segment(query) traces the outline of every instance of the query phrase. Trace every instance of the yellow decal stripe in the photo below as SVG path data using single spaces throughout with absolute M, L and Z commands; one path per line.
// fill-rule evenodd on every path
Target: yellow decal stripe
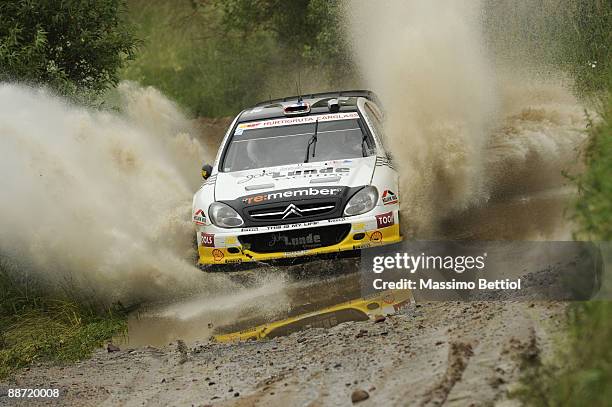
M 201 246 L 198 247 L 199 255 L 199 263 L 204 265 L 211 264 L 239 263 L 244 262 L 265 261 L 285 258 L 311 256 L 372 247 L 396 243 L 401 241 L 399 225 L 396 224 L 388 227 L 362 232 L 366 234 L 365 238 L 358 240 L 353 239 L 354 235 L 358 233 L 352 232 L 341 242 L 335 245 L 300 251 L 291 252 L 257 253 L 247 250 L 243 250 L 239 245 L 235 246 L 240 249 L 238 253 L 230 253 L 227 247 L 222 247 L 216 248 Z M 232 238 L 226 238 L 226 242 Z

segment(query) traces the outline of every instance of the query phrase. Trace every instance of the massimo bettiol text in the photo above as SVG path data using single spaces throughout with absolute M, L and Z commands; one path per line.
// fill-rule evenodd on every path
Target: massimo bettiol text
M 458 255 L 454 256 L 428 255 L 424 253 L 414 254 L 397 252 L 396 254 L 376 256 L 372 258 L 372 271 L 376 276 L 372 281 L 372 287 L 376 290 L 403 289 L 438 290 L 521 290 L 521 278 L 515 280 L 507 279 L 487 279 L 485 273 L 487 257 L 486 251 L 479 255 Z M 434 278 L 427 275 L 433 271 L 451 274 L 444 279 Z M 453 275 L 461 276 L 463 278 L 452 278 Z

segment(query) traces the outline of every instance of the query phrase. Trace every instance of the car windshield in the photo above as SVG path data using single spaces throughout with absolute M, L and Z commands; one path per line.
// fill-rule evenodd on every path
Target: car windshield
M 236 129 L 224 158 L 222 168 L 224 172 L 237 171 L 301 163 L 305 161 L 308 142 L 312 141 L 317 119 L 318 125 L 316 142 L 310 146 L 309 162 L 357 158 L 364 156 L 364 146 L 366 155 L 372 155 L 369 140 L 362 148 L 362 142 L 364 134 L 359 124 L 358 113 L 354 112 L 284 119 L 275 119 L 266 121 L 241 123 Z

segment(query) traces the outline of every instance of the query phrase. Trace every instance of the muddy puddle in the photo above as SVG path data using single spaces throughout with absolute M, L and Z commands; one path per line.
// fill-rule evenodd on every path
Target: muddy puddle
M 318 261 L 298 266 L 294 269 L 288 268 L 257 269 L 232 273 L 230 278 L 243 286 L 243 290 L 227 297 L 214 299 L 196 296 L 169 304 L 159 304 L 143 307 L 130 315 L 128 322 L 128 335 L 120 340 L 126 346 L 134 347 L 147 345 L 161 346 L 180 339 L 187 342 L 206 341 L 214 335 L 221 335 L 246 330 L 253 327 L 273 322 L 297 317 L 360 298 L 361 292 L 359 268 L 359 259 L 343 259 Z M 261 273 L 271 274 L 274 278 L 261 280 Z
M 215 336 L 252 331 L 260 336 L 260 327 L 271 324 L 291 326 L 287 331 L 311 327 L 332 325 L 349 320 L 364 319 L 364 312 L 349 313 L 341 310 L 360 308 L 354 304 L 362 300 L 366 307 L 368 299 L 363 297 L 359 258 L 316 261 L 295 266 L 260 268 L 228 274 L 230 280 L 240 288 L 228 295 L 215 297 L 208 293 L 171 302 L 146 306 L 131 314 L 128 323 L 128 335 L 119 341 L 125 346 L 131 347 L 146 346 L 163 346 L 180 339 L 190 343 L 207 341 Z M 569 240 L 571 236 L 567 223 L 566 203 L 571 196 L 571 190 L 557 189 L 517 197 L 481 207 L 474 207 L 446 220 L 437 232 L 442 240 L 507 240 L 514 241 Z M 516 247 L 508 246 L 500 250 L 507 250 L 507 261 L 501 263 L 500 267 L 514 267 L 516 263 Z M 536 256 L 531 260 L 523 256 L 529 264 L 519 269 L 528 270 L 530 265 L 539 270 L 547 266 Z M 418 292 L 410 294 L 411 300 L 426 301 Z M 404 296 L 397 296 L 386 303 L 406 301 Z M 313 319 L 316 314 L 325 316 Z

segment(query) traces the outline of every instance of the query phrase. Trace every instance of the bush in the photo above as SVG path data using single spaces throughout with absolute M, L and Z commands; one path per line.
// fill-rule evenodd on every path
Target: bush
M 558 351 L 555 360 L 544 363 L 538 358 L 525 358 L 522 365 L 523 375 L 521 380 L 522 386 L 511 395 L 529 406 L 609 406 L 612 398 L 612 349 L 609 345 L 612 334 L 612 303 L 600 301 L 572 304 L 568 310 L 569 336 L 562 350 Z
M 601 104 L 601 122 L 590 123 L 589 139 L 585 154 L 586 171 L 576 178 L 580 196 L 576 204 L 576 212 L 575 219 L 578 223 L 577 237 L 595 240 L 612 241 L 612 84 L 609 92 Z
M 570 0 L 560 0 L 569 7 L 562 7 L 572 29 L 559 31 L 561 48 L 559 64 L 572 74 L 580 94 L 598 102 L 598 117 L 589 121 L 588 138 L 584 149 L 585 171 L 574 178 L 579 194 L 575 204 L 573 218 L 576 222 L 576 238 L 605 242 L 602 248 L 609 250 L 612 237 L 612 3 L 606 0 L 592 0 L 577 2 Z M 612 304 L 608 298 L 572 304 L 568 310 L 568 324 L 569 334 L 566 342 L 558 350 L 554 360 L 548 361 L 535 360 L 525 361 L 523 368 L 522 386 L 515 394 L 525 405 L 544 406 L 608 406 L 612 397 L 612 348 L 610 344 L 612 336 Z
M 555 360 L 543 362 L 539 360 L 526 361 L 523 367 L 522 387 L 514 394 L 527 405 L 542 406 L 608 406 L 612 397 L 612 348 L 610 342 L 612 335 L 612 302 L 607 298 L 572 304 L 568 310 L 568 322 L 569 336 L 563 347 L 558 349 Z M 586 171 L 575 179 L 579 189 L 579 197 L 576 202 L 574 219 L 577 223 L 577 238 L 608 242 L 602 247 L 610 249 L 609 243 L 612 239 L 612 83 L 608 82 L 610 88 L 601 103 L 601 116 L 595 121 L 591 121 L 585 155 Z
M 67 0 L 17 0 L 0 2 L 0 81 L 21 81 L 37 84 L 45 84 L 65 95 L 76 96 L 79 92 L 92 95 L 96 95 L 118 82 L 117 70 L 124 64 L 125 60 L 133 57 L 137 42 L 130 28 L 124 21 L 124 3 L 120 0 L 91 0 L 87 1 Z
M 599 92 L 608 88 L 612 69 L 612 3 L 608 0 L 588 0 L 576 1 L 565 0 L 561 5 L 566 10 L 565 14 L 569 20 L 568 25 L 573 29 L 565 32 L 565 38 L 560 42 L 564 45 L 561 57 L 566 67 L 576 80 L 577 89 L 582 93 Z
M 128 4 L 130 20 L 136 27 L 138 36 L 146 40 L 139 55 L 122 70 L 123 78 L 158 88 L 196 116 L 216 117 L 233 115 L 245 107 L 265 99 L 297 93 L 297 83 L 301 81 L 301 89 L 304 93 L 329 90 L 331 83 L 341 87 L 350 74 L 346 68 L 347 54 L 336 24 L 338 3 L 319 0 L 287 2 L 275 0 L 249 1 L 202 1 L 178 0 L 171 2 L 160 0 L 130 0 Z M 338 68 L 338 63 L 343 63 L 343 68 Z
M 272 33 L 276 41 L 282 49 L 284 54 L 288 54 L 293 58 L 302 58 L 307 62 L 321 66 L 340 61 L 349 61 L 348 47 L 340 30 L 340 0 L 299 0 L 288 2 L 284 0 L 216 0 L 223 13 L 223 24 L 224 30 L 229 32 L 233 31 L 240 32 L 246 35 L 259 31 L 266 31 Z

